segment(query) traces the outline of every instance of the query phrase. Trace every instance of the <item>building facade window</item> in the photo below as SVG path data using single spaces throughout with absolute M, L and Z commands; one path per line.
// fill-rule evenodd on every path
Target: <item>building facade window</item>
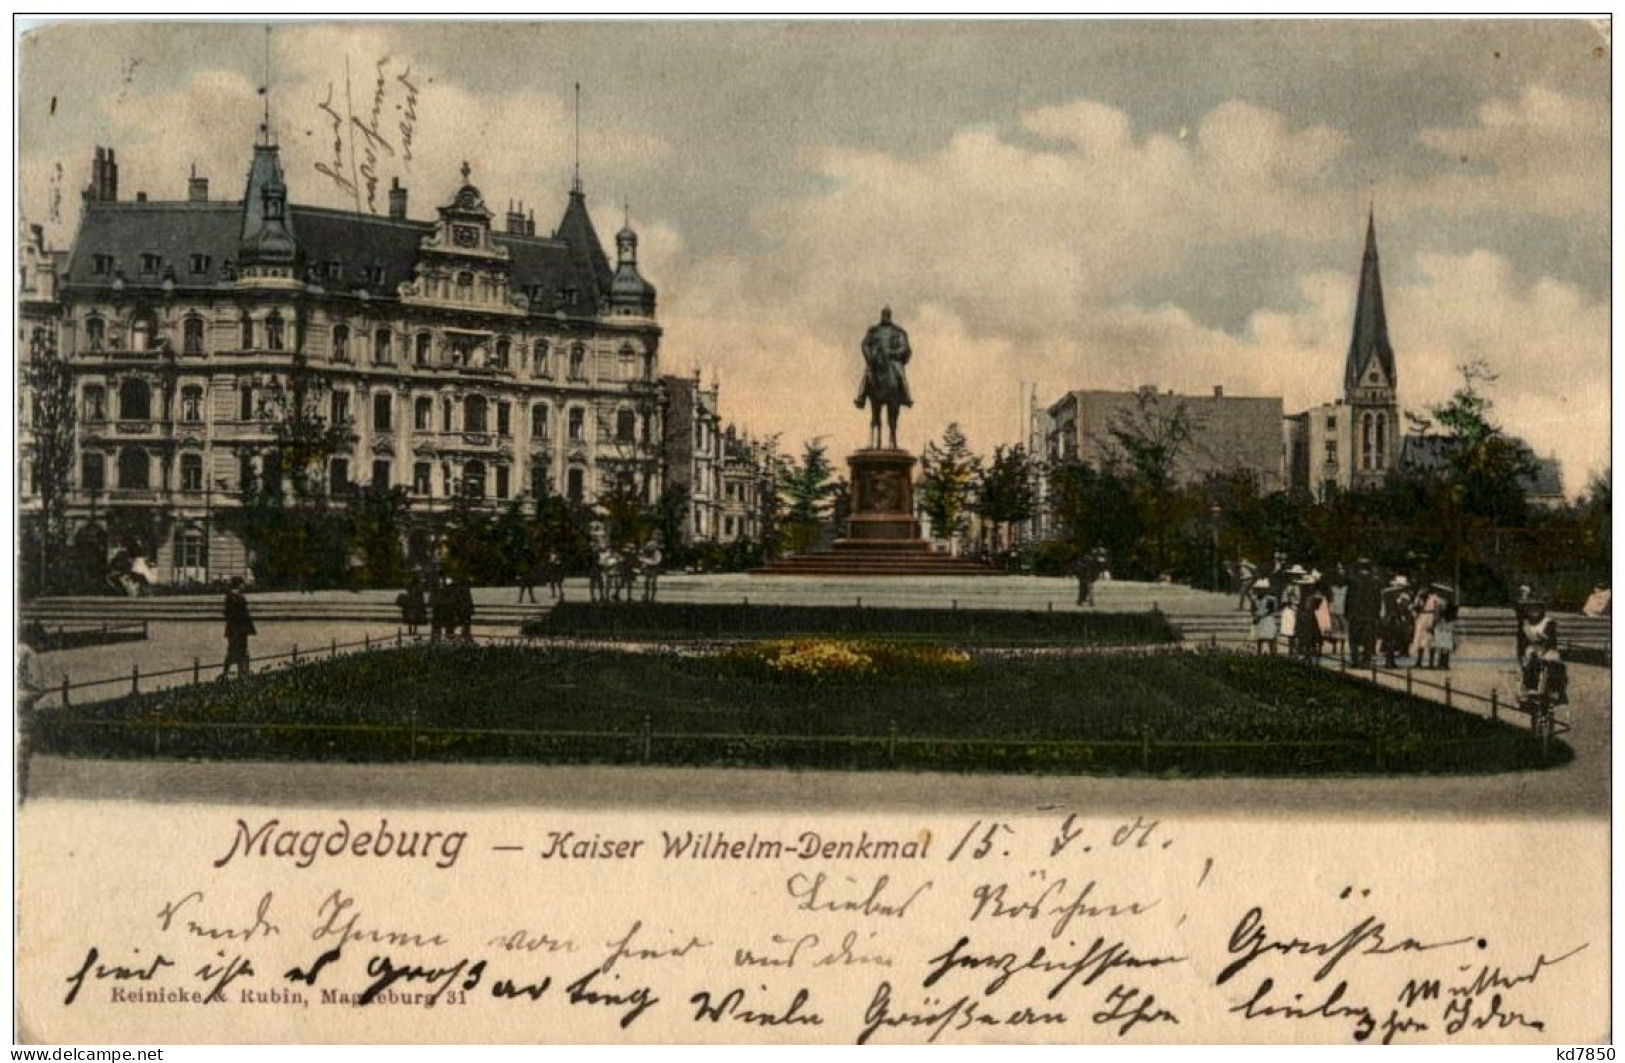
M 151 419 L 151 392 L 146 382 L 140 378 L 130 377 L 121 382 L 119 389 L 119 419 L 131 421 L 146 421 Z
M 533 370 L 536 375 L 543 378 L 550 379 L 552 375 L 550 355 L 550 347 L 546 341 L 537 341 L 534 349 Z
M 617 412 L 616 423 L 616 441 L 622 443 L 634 443 L 636 432 L 636 416 L 634 411 L 624 409 Z
M 509 498 L 510 485 L 509 478 L 511 469 L 504 465 L 498 465 L 495 469 L 495 497 L 499 499 L 505 499 Z
M 88 452 L 83 455 L 81 463 L 81 485 L 83 490 L 90 492 L 105 490 L 105 465 L 103 456 L 99 453 Z
M 179 569 L 201 569 L 207 565 L 207 541 L 202 531 L 194 526 L 187 526 L 178 532 L 174 545 L 174 566 Z
M 156 332 L 155 323 L 149 314 L 143 312 L 136 315 L 132 320 L 130 326 L 130 346 L 133 351 L 142 352 L 153 350 L 155 346 Z
M 429 332 L 421 332 L 416 335 L 414 355 L 415 365 L 421 368 L 429 367 L 432 339 Z
M 106 417 L 106 401 L 105 390 L 99 385 L 86 386 L 84 394 L 84 403 L 85 417 L 87 421 L 97 422 L 104 421 Z
M 140 254 L 140 272 L 145 275 L 155 275 L 162 269 L 163 261 L 161 255 L 149 252 Z
M 185 318 L 183 324 L 183 353 L 195 355 L 204 353 L 204 323 L 201 318 L 194 315 Z
M 348 459 L 342 458 L 333 458 L 330 464 L 330 491 L 334 494 L 339 494 L 348 491 L 351 485 Z
M 488 405 L 486 400 L 479 396 L 469 396 L 464 402 L 464 431 L 474 433 L 482 433 L 488 430 L 487 421 Z
M 449 398 L 443 398 L 441 404 L 442 420 L 441 431 L 445 433 L 450 433 L 453 429 L 453 401 Z
M 190 270 L 193 275 L 205 275 L 209 273 L 211 266 L 211 256 L 204 254 L 192 254 L 190 257 Z
M 531 434 L 533 438 L 546 440 L 549 436 L 549 406 L 539 403 L 532 406 L 531 415 Z
M 433 399 L 419 396 L 414 402 L 414 421 L 413 426 L 415 431 L 423 432 L 432 431 L 433 407 Z
M 568 470 L 567 477 L 567 496 L 571 502 L 580 503 L 584 501 L 585 470 L 578 467 L 573 467 Z
M 391 461 L 376 458 L 372 463 L 371 486 L 376 489 L 385 490 L 391 488 Z
M 350 330 L 346 325 L 336 325 L 332 332 L 332 357 L 334 361 L 344 362 L 349 360 L 350 356 L 349 350 Z
M 571 442 L 582 442 L 584 437 L 585 411 L 578 407 L 569 409 L 567 427 L 568 437 Z
M 182 388 L 181 393 L 181 421 L 191 423 L 198 423 L 202 421 L 203 393 L 202 387 L 197 385 L 189 385 Z
M 267 349 L 273 351 L 281 351 L 285 349 L 286 341 L 284 322 L 279 313 L 274 311 L 267 317 L 265 325 Z
M 496 408 L 496 434 L 503 437 L 511 436 L 511 404 L 505 401 L 498 401 Z
M 98 353 L 105 349 L 106 341 L 106 328 L 105 321 L 99 317 L 92 317 L 87 319 L 85 326 L 86 347 L 89 352 Z
M 331 393 L 330 402 L 330 424 L 333 428 L 347 424 L 350 420 L 350 392 L 337 390 Z
M 1375 435 L 1375 468 L 1382 470 L 1387 468 L 1387 449 L 1386 445 L 1387 431 L 1387 419 L 1385 414 L 1379 412 L 1376 416 L 1374 429 Z
M 241 337 L 241 349 L 246 350 L 253 350 L 255 333 L 253 319 L 245 313 L 240 321 Z
M 386 392 L 378 392 L 373 395 L 373 428 L 375 432 L 387 433 L 392 431 L 392 420 L 393 396 Z
M 585 380 L 585 364 L 586 354 L 585 347 L 578 343 L 571 347 L 569 359 L 569 379 L 575 381 Z
M 118 487 L 122 490 L 147 490 L 150 485 L 150 462 L 146 451 L 138 446 L 121 450 L 118 457 Z
M 486 493 L 486 469 L 484 463 L 477 461 L 470 461 L 464 466 L 462 484 L 462 488 L 465 495 L 472 498 L 483 498 Z
M 387 328 L 380 328 L 375 331 L 373 348 L 374 362 L 378 364 L 389 364 L 393 363 L 392 338 L 392 332 Z
M 493 364 L 496 368 L 505 370 L 510 367 L 511 351 L 511 342 L 506 338 L 499 338 L 494 345 Z
M 201 455 L 193 453 L 187 453 L 180 456 L 180 476 L 181 480 L 180 489 L 184 492 L 196 493 L 203 491 L 203 464 Z
M 429 496 L 432 490 L 431 479 L 431 465 L 427 462 L 416 462 L 413 467 L 413 484 L 412 489 L 414 494 L 422 496 Z
M 246 384 L 241 386 L 239 393 L 239 419 L 243 421 L 253 420 L 255 413 L 253 388 Z

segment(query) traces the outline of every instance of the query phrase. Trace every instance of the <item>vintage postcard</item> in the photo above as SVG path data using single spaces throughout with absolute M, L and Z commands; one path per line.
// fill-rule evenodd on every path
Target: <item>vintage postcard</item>
M 1610 22 L 1569 20 L 537 21 L 53 21 L 17 26 L 15 1040 L 33 1044 L 600 1042 L 1598 1044 L 1611 1038 Z

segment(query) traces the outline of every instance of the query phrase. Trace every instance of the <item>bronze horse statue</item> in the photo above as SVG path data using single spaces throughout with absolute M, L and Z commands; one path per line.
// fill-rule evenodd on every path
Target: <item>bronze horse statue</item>
M 913 405 L 905 368 L 912 354 L 906 331 L 892 323 L 890 307 L 882 309 L 880 323 L 870 327 L 862 343 L 862 352 L 865 363 L 865 374 L 855 405 L 860 409 L 867 403 L 871 409 L 870 449 L 881 449 L 881 417 L 884 409 L 888 427 L 890 449 L 897 449 L 896 429 L 901 407 Z

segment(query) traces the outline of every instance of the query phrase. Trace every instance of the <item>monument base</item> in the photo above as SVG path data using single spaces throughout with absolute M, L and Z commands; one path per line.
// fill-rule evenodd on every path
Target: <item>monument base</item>
M 831 550 L 794 555 L 753 571 L 756 575 L 843 576 L 985 575 L 998 573 L 994 567 L 938 552 L 921 535 L 920 522 L 914 518 L 913 485 L 914 455 L 899 449 L 865 449 L 849 455 L 852 508 L 844 537 L 836 540 Z

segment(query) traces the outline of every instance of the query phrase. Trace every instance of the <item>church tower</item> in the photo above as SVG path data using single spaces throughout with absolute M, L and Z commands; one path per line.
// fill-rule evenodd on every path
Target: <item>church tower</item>
M 1389 340 L 1380 275 L 1373 213 L 1369 218 L 1350 346 L 1346 360 L 1343 401 L 1352 425 L 1352 449 L 1347 467 L 1350 485 L 1356 488 L 1378 485 L 1399 465 L 1399 409 L 1397 399 L 1397 376 L 1394 354 Z

